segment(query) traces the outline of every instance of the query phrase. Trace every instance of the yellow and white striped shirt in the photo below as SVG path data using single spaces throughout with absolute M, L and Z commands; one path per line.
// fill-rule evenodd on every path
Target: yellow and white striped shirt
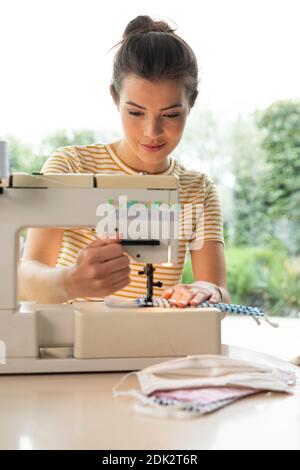
M 201 235 L 204 241 L 211 240 L 223 242 L 223 224 L 220 203 L 214 184 L 204 173 L 188 170 L 173 158 L 169 167 L 162 175 L 177 175 L 179 182 L 179 202 L 181 207 L 186 204 L 198 204 L 204 206 L 204 217 L 201 226 Z M 45 163 L 41 171 L 46 174 L 51 173 L 137 174 L 139 173 L 126 165 L 116 154 L 113 150 L 113 145 L 97 144 L 92 145 L 63 147 L 56 150 Z M 81 250 L 97 238 L 94 229 L 82 227 L 83 228 L 65 229 L 62 243 L 57 261 L 56 266 L 67 266 L 75 264 L 78 255 Z M 162 281 L 163 287 L 154 287 L 154 295 L 159 297 L 165 288 L 180 283 L 188 244 L 188 240 L 179 239 L 179 261 L 177 265 L 170 267 L 163 267 L 159 265 L 154 265 L 155 271 L 154 275 L 155 281 Z M 138 274 L 144 266 L 130 260 L 130 272 L 131 284 L 113 295 L 124 298 L 137 298 L 146 294 L 146 277 Z M 85 298 L 79 300 L 98 300 L 94 298 Z

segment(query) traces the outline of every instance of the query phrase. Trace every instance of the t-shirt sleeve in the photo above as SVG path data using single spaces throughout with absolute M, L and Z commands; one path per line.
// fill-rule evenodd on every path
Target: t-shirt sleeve
M 80 160 L 77 152 L 75 148 L 69 147 L 62 147 L 54 151 L 42 166 L 41 173 L 47 174 L 52 173 L 80 173 L 81 169 Z
M 82 165 L 81 163 L 80 156 L 76 148 L 70 146 L 68 147 L 61 147 L 54 151 L 46 161 L 43 165 L 41 169 L 41 173 L 45 174 L 54 173 L 58 174 L 67 173 L 83 173 Z M 76 235 L 82 238 L 82 230 L 86 230 L 91 232 L 90 227 L 74 226 L 72 228 L 64 230 L 64 235 L 63 242 L 60 253 L 58 259 L 61 259 L 62 253 L 62 248 L 66 242 L 66 236 Z
M 215 184 L 206 176 L 204 184 L 204 202 L 199 203 L 195 211 L 193 223 L 193 234 L 189 241 L 189 250 L 201 249 L 205 241 L 218 241 L 224 244 L 223 227 L 223 219 L 220 199 Z

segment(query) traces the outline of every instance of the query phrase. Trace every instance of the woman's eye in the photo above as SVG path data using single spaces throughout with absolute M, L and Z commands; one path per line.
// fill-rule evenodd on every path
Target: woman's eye
M 180 116 L 180 113 L 172 113 L 174 114 L 169 114 L 163 115 L 166 117 L 172 119 L 176 118 Z M 142 116 L 144 113 L 136 111 L 128 111 L 128 114 L 134 116 Z
M 128 111 L 129 114 L 135 116 L 139 116 L 143 114 L 144 113 L 132 111 Z

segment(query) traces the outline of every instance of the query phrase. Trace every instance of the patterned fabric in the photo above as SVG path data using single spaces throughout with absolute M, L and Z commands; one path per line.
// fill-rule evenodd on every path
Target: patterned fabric
M 255 320 L 257 324 L 260 324 L 260 319 L 264 320 L 271 326 L 275 328 L 279 326 L 277 323 L 271 321 L 268 317 L 260 308 L 256 307 L 244 306 L 235 304 L 217 303 L 209 303 L 208 301 L 204 301 L 193 308 L 206 308 L 213 307 L 218 309 L 223 312 L 251 316 Z M 167 299 L 163 298 L 153 298 L 153 302 L 150 306 L 147 302 L 145 296 L 142 297 L 136 300 L 136 304 L 140 307 L 144 307 L 149 306 L 167 308 L 172 308 L 173 306 Z M 117 305 L 108 298 L 105 303 L 109 306 L 120 306 L 122 305 Z
M 149 396 L 153 398 L 154 402 L 162 406 L 174 407 L 175 408 L 194 415 L 198 415 L 210 413 L 244 397 L 250 396 L 259 392 L 257 389 L 229 387 L 202 387 L 204 388 L 192 389 L 181 389 L 166 391 L 160 391 L 154 392 Z

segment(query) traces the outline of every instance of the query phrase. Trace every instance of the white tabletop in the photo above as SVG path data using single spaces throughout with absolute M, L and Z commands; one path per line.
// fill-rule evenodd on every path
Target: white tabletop
M 145 416 L 135 413 L 132 408 L 132 400 L 128 398 L 112 398 L 112 389 L 125 373 L 91 373 L 87 374 L 69 374 L 0 376 L 0 449 L 147 449 L 151 450 L 166 449 L 300 449 L 300 391 L 293 395 L 274 393 L 264 393 L 240 400 L 214 413 L 191 420 L 170 420 Z M 222 331 L 223 341 L 237 346 L 224 347 L 224 353 L 234 357 L 267 363 L 277 367 L 293 367 L 287 360 L 300 353 L 300 320 L 292 319 L 278 319 L 281 327 L 275 330 L 264 324 L 257 328 L 252 319 L 246 318 L 227 317 L 223 322 Z M 295 368 L 297 375 L 300 368 Z
M 125 373 L 91 373 L 85 374 L 0 376 L 0 449 L 145 449 L 149 450 L 168 449 L 300 449 L 300 392 L 293 395 L 274 393 L 264 393 L 240 400 L 212 414 L 189 420 L 173 420 L 149 417 L 137 414 L 132 410 L 132 400 L 128 398 L 112 398 L 112 389 Z M 237 347 L 225 347 L 223 352 L 231 356 L 261 361 L 277 366 L 294 367 L 289 363 L 265 354 Z

